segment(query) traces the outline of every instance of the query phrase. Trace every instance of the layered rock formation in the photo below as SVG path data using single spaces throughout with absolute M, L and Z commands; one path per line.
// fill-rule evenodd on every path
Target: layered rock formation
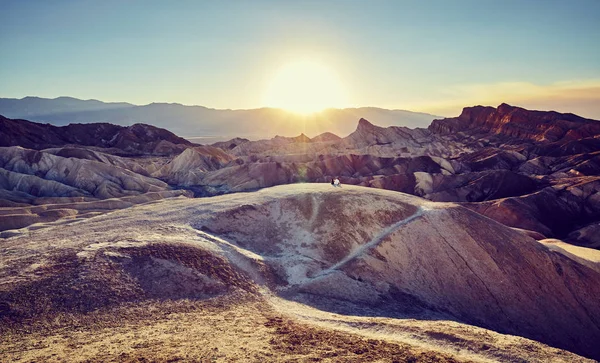
M 189 148 L 174 158 L 158 170 L 152 174 L 154 177 L 162 179 L 173 185 L 184 186 L 192 186 L 198 183 L 198 180 L 208 172 L 219 170 L 232 161 L 233 157 L 222 150 L 218 148 L 209 146 L 198 146 L 200 147 Z
M 163 181 L 150 176 L 166 164 L 173 153 L 179 153 L 193 145 L 165 130 L 142 124 L 124 127 L 107 124 L 80 124 L 58 127 L 19 120 L 10 120 L 0 116 L 0 145 L 20 145 L 0 148 L 0 231 L 20 228 L 36 223 L 44 223 L 66 218 L 79 218 L 168 197 L 191 195 L 188 191 L 175 189 Z
M 248 139 L 242 138 L 237 137 L 230 140 L 226 141 L 219 142 L 212 144 L 212 146 L 220 148 L 226 151 L 232 150 L 233 149 L 237 146 L 241 144 L 249 141 Z
M 512 193 L 505 198 L 497 196 L 478 204 L 471 204 L 467 206 L 509 226 L 533 230 L 547 237 L 564 238 L 574 243 L 591 246 L 595 245 L 588 233 L 575 233 L 581 228 L 600 219 L 598 207 L 598 179 L 600 172 L 598 157 L 600 150 L 600 122 L 573 115 L 554 112 L 532 111 L 503 104 L 496 108 L 480 106 L 465 108 L 459 117 L 435 120 L 429 128 L 431 132 L 449 140 L 460 140 L 470 147 L 475 147 L 476 151 L 454 158 L 451 163 L 459 173 L 497 169 L 510 171 L 520 176 L 512 178 L 516 184 L 523 176 L 534 178 L 537 188 L 524 187 L 520 193 Z M 525 181 L 523 185 L 532 185 Z
M 22 228 L 34 223 L 49 222 L 64 218 L 72 218 L 86 216 L 117 209 L 127 208 L 135 204 L 148 202 L 163 198 L 190 194 L 183 190 L 173 190 L 165 182 L 122 168 L 126 165 L 117 166 L 115 162 L 118 158 L 112 156 L 108 158 L 92 151 L 83 152 L 79 149 L 75 150 L 79 156 L 84 156 L 89 158 L 65 157 L 46 152 L 15 147 L 0 148 L 0 231 Z M 69 149 L 66 154 L 70 154 L 73 149 Z M 97 156 L 101 161 L 94 160 Z
M 187 144 L 165 131 L 141 125 L 125 128 L 104 124 L 76 125 L 59 128 L 20 121 L 2 119 L 11 137 L 4 137 L 4 143 L 21 144 L 25 147 L 55 146 L 42 152 L 57 156 L 97 162 L 131 172 L 126 178 L 148 177 L 168 184 L 169 188 L 191 190 L 197 197 L 251 190 L 282 184 L 302 182 L 327 182 L 337 176 L 343 183 L 395 190 L 417 195 L 436 201 L 465 202 L 468 207 L 509 226 L 530 230 L 540 237 L 562 238 L 581 245 L 597 246 L 591 231 L 600 218 L 597 206 L 597 180 L 600 174 L 600 123 L 570 114 L 526 110 L 503 104 L 496 108 L 479 106 L 465 108 L 460 117 L 436 120 L 426 129 L 412 129 L 401 127 L 377 127 L 365 119 L 360 119 L 356 130 L 343 139 L 327 132 L 312 139 L 303 134 L 296 137 L 275 137 L 269 140 L 250 141 L 238 138 L 208 146 L 199 147 Z M 118 182 L 105 193 L 95 192 L 95 196 L 106 197 L 124 195 Z M 29 170 L 24 173 L 39 177 L 41 171 Z M 43 191 L 65 188 L 53 185 Z
M 583 118 L 573 114 L 564 114 L 552 111 L 532 111 L 508 105 L 503 103 L 496 108 L 479 106 L 465 108 L 459 117 L 439 120 L 434 120 L 429 127 L 429 130 L 437 134 L 444 135 L 463 133 L 472 137 L 476 135 L 481 136 L 486 135 L 540 142 L 567 142 L 600 135 L 600 125 L 597 121 Z
M 56 197 L 73 195 L 64 195 L 58 188 L 54 191 L 45 190 L 42 185 L 29 184 L 37 178 L 40 183 L 47 182 L 54 182 L 61 185 L 77 189 L 82 195 L 93 196 L 99 198 L 108 198 L 164 190 L 168 188 L 167 184 L 159 180 L 143 176 L 117 166 L 101 162 L 83 159 L 69 158 L 55 155 L 41 151 L 30 150 L 19 147 L 0 148 L 0 168 L 10 175 L 20 174 L 24 177 L 17 180 L 16 176 L 10 179 L 15 181 L 7 187 L 14 191 L 24 191 L 35 197 L 43 197 L 52 196 Z

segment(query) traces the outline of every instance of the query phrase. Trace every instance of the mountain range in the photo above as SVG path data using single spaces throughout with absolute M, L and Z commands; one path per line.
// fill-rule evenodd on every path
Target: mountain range
M 242 110 L 225 110 L 213 109 L 201 106 L 189 106 L 173 103 L 154 103 L 140 106 L 127 103 L 106 103 L 96 100 L 81 100 L 70 97 L 60 97 L 53 99 L 34 97 L 25 97 L 21 99 L 7 98 L 0 98 L 0 115 L 7 117 L 49 123 L 59 126 L 75 123 L 110 123 L 123 126 L 128 126 L 138 123 L 143 123 L 168 129 L 178 135 L 200 143 L 221 141 L 237 136 L 252 139 L 270 138 L 276 135 L 294 135 L 302 132 L 309 135 L 316 135 L 327 131 L 340 135 L 346 135 L 352 131 L 356 120 L 363 117 L 384 126 L 427 127 L 436 116 L 428 114 L 399 110 L 390 110 L 372 107 L 337 109 L 329 109 L 309 115 L 301 115 L 274 108 L 265 108 Z

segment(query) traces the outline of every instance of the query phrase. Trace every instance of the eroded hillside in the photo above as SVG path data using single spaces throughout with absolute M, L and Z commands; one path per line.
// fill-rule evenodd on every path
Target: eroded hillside
M 110 353 L 98 351 L 97 345 L 108 346 L 116 354 L 124 351 L 97 329 L 129 326 L 159 345 L 186 337 L 176 348 L 208 357 L 206 347 L 216 348 L 224 358 L 248 348 L 255 358 L 280 357 L 280 349 L 299 358 L 336 359 L 326 352 L 336 351 L 345 360 L 360 360 L 360 356 L 389 360 L 412 354 L 417 361 L 491 360 L 568 361 L 584 359 L 532 340 L 590 357 L 599 357 L 596 342 L 600 336 L 600 310 L 592 297 L 600 293 L 600 271 L 551 249 L 524 234 L 455 204 L 429 202 L 414 196 L 377 189 L 348 186 L 337 188 L 324 184 L 299 184 L 211 198 L 175 198 L 44 229 L 29 228 L 24 235 L 4 240 L 0 263 L 3 347 L 13 349 L 47 341 L 60 329 L 73 329 L 81 321 L 96 321 L 79 334 L 95 334 L 96 338 L 78 344 L 93 357 L 111 357 Z M 225 351 L 211 343 L 200 343 L 196 349 L 182 347 L 183 341 L 207 339 L 218 327 L 238 341 Z M 217 315 L 246 321 L 236 329 L 200 318 L 213 302 L 218 305 Z M 195 317 L 201 320 L 197 328 L 172 331 L 161 337 L 151 333 L 179 321 L 184 324 Z M 142 306 L 152 306 L 151 311 L 135 321 L 105 321 L 109 315 L 121 316 Z M 244 337 L 256 339 L 256 328 L 275 338 L 257 348 Z M 43 357 L 54 350 L 48 345 L 33 355 L 17 349 L 14 358 Z M 239 307 L 253 301 L 261 306 L 254 315 Z M 170 310 L 169 320 L 143 319 Z M 350 345 L 362 346 L 364 340 L 367 345 L 350 353 Z
M 0 201 L 5 222 L 0 223 L 0 229 L 18 233 L 18 228 L 37 222 L 46 222 L 83 215 L 73 212 L 81 209 L 59 206 L 65 203 L 99 201 L 136 197 L 137 201 L 154 200 L 158 196 L 186 195 L 199 197 L 255 190 L 276 185 L 298 183 L 326 183 L 337 176 L 343 183 L 398 191 L 423 197 L 432 201 L 464 203 L 468 208 L 509 226 L 525 230 L 537 239 L 556 238 L 579 246 L 599 248 L 600 189 L 600 123 L 570 114 L 528 110 L 503 104 L 498 107 L 468 107 L 456 118 L 435 120 L 428 129 L 412 129 L 404 127 L 379 127 L 362 118 L 354 132 L 343 139 L 327 132 L 311 139 L 305 135 L 256 141 L 238 138 L 208 146 L 194 145 L 164 130 L 145 125 L 135 125 L 127 128 L 106 124 L 83 124 L 58 127 L 2 118 L 2 145 L 11 146 L 0 149 Z M 58 204 L 47 209 L 69 209 L 73 211 L 45 213 L 46 209 L 30 207 L 39 204 Z M 103 212 L 102 208 L 91 208 L 95 212 Z M 113 205 L 129 206 L 116 201 Z

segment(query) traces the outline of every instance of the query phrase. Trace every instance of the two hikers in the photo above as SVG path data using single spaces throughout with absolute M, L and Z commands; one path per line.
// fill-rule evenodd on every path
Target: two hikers
M 331 179 L 331 185 L 335 187 L 341 187 L 341 184 L 338 178 L 333 178 L 335 179 Z

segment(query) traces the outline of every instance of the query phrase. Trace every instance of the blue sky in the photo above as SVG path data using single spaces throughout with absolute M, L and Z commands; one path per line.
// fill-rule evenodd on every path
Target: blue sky
M 600 0 L 544 1 L 376 1 L 99 1 L 0 1 L 0 97 L 22 97 L 28 95 L 47 97 L 67 96 L 144 104 L 152 102 L 174 102 L 220 108 L 254 108 L 264 106 L 262 95 L 279 68 L 299 58 L 313 59 L 335 71 L 347 91 L 347 106 L 372 106 L 426 111 L 444 115 L 455 115 L 464 106 L 507 102 L 527 107 L 572 112 L 600 119 Z

